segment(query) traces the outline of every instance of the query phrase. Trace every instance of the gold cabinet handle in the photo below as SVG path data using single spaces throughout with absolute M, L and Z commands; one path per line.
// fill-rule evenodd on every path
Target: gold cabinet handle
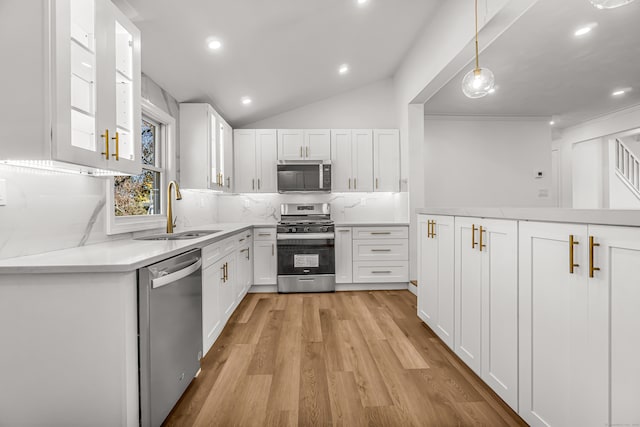
M 310 147 L 307 146 L 306 149 L 306 157 L 308 158 L 310 154 Z
M 258 177 L 257 184 L 258 182 L 258 190 L 262 189 L 261 188 L 261 181 Z
M 305 157 L 303 155 L 303 148 L 304 147 L 300 146 L 300 156 L 301 158 Z
M 379 189 L 379 181 L 377 177 L 375 180 L 375 183 L 376 189 Z
M 354 189 L 357 189 L 357 180 L 358 179 L 354 178 Z
M 591 236 L 589 238 L 589 277 L 594 279 L 595 275 L 595 271 L 600 271 L 600 268 L 594 266 L 594 249 L 595 247 L 599 247 L 600 245 L 599 243 L 595 243 L 594 238 L 595 237 Z
M 436 227 L 436 222 L 437 221 L 433 220 L 431 222 L 431 237 L 434 238 L 437 236 L 436 231 L 435 233 Z
M 475 226 L 475 224 L 473 224 L 472 227 L 472 249 L 475 249 L 476 244 L 477 244 L 475 240 L 475 233 L 477 229 Z
M 351 178 L 349 178 L 348 181 L 348 189 L 351 189 Z
M 579 241 L 575 241 L 574 235 L 570 235 L 569 238 L 569 260 L 570 266 L 569 270 L 570 274 L 574 274 L 574 268 L 580 266 L 574 262 L 574 246 L 579 245 Z
M 227 188 L 230 188 L 230 179 L 232 178 L 228 177 L 227 178 Z
M 225 273 L 224 271 L 225 277 L 225 282 L 229 281 L 228 280 L 228 263 L 225 263 L 224 268 L 225 266 Z
M 222 265 L 221 269 L 222 275 L 222 279 L 223 283 L 226 281 L 225 276 L 225 265 Z
M 256 178 L 252 179 L 252 190 L 255 190 L 255 179 Z
M 275 246 L 276 245 L 272 244 L 272 256 L 275 256 Z
M 485 249 L 486 245 L 487 244 L 483 244 L 483 233 L 487 232 L 485 231 L 487 230 L 482 227 L 484 226 L 480 226 L 479 229 L 479 249 L 481 253 L 484 247 Z
M 105 151 L 100 154 L 105 155 L 105 157 L 108 161 L 109 157 L 109 135 L 109 131 L 110 130 L 106 129 L 104 134 L 101 135 L 101 137 L 105 139 Z
M 118 161 L 119 161 L 119 132 L 115 132 L 115 137 L 111 139 L 115 140 L 115 160 Z

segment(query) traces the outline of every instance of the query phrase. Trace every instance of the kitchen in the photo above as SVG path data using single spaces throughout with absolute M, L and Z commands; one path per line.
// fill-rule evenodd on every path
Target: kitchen
M 634 403 L 640 399 L 640 374 L 631 357 L 637 349 L 638 318 L 635 262 L 639 244 L 637 209 L 638 70 L 635 19 L 640 12 L 637 1 L 599 10 L 589 0 L 479 1 L 480 65 L 495 72 L 494 90 L 481 99 L 468 99 L 460 88 L 475 59 L 474 5 L 472 1 L 418 2 L 345 1 L 341 5 L 284 1 L 272 10 L 255 2 L 236 6 L 212 3 L 205 15 L 183 5 L 157 5 L 149 1 L 3 1 L 0 48 L 15 64 L 2 70 L 0 181 L 0 332 L 3 385 L 0 389 L 0 425 L 158 425 L 205 424 L 232 399 L 242 399 L 245 410 L 221 414 L 219 424 L 283 424 L 466 425 L 470 424 L 591 425 L 640 423 Z M 160 320 L 189 318 L 191 341 L 174 346 L 181 351 L 192 345 L 192 366 L 162 410 L 148 400 L 164 389 L 153 381 L 170 370 L 155 371 L 154 332 L 154 295 L 174 287 L 160 284 L 177 272 L 201 299 L 192 307 L 163 313 Z M 407 381 L 411 374 L 456 378 L 470 388 L 465 399 L 441 384 L 443 394 L 429 395 L 426 380 Z M 297 293 L 313 280 L 336 294 Z M 302 373 L 285 387 L 286 367 L 298 364 Z M 288 331 L 277 329 L 278 315 L 287 326 L 300 314 L 302 322 Z M 263 408 L 256 390 L 280 396 Z M 356 29 L 363 39 L 342 47 Z M 181 409 L 205 400 L 206 405 L 189 413 Z M 308 384 L 307 372 L 328 379 Z M 339 32 L 326 36 L 326 19 Z M 129 196 L 143 187 L 144 202 Z M 306 253 L 318 241 L 323 252 Z M 155 269 L 168 258 L 178 264 Z M 553 293 L 564 282 L 572 291 Z M 292 52 L 299 61 L 281 61 Z M 195 250 L 195 258 L 176 259 Z M 295 188 L 301 179 L 312 187 Z M 322 369 L 311 361 L 326 359 Z

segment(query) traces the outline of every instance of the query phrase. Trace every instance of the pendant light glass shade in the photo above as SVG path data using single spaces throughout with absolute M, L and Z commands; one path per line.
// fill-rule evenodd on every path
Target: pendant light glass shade
M 488 68 L 480 68 L 469 71 L 465 76 L 462 83 L 462 90 L 465 95 L 470 98 L 480 98 L 488 95 L 493 88 L 494 88 L 495 82 L 494 74 Z
M 493 73 L 487 68 L 480 68 L 479 63 L 478 23 L 478 1 L 475 0 L 475 49 L 476 53 L 475 64 L 475 68 L 467 73 L 463 79 L 462 84 L 463 93 L 468 97 L 473 99 L 483 97 L 490 94 L 495 85 L 495 78 Z
M 611 9 L 626 5 L 634 1 L 635 0 L 590 0 L 594 7 L 601 9 Z

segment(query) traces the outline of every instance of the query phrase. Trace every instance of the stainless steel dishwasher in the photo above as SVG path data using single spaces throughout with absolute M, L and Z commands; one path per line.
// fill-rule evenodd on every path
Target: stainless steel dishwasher
M 200 369 L 200 360 L 202 356 L 202 292 L 201 253 L 198 249 L 138 270 L 139 310 L 139 351 L 140 385 L 140 423 L 142 427 L 160 426 Z

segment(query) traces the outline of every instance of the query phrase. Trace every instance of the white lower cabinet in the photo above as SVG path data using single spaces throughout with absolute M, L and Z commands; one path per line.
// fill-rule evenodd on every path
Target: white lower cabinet
M 418 251 L 418 315 L 450 348 L 454 348 L 454 218 L 449 216 L 418 215 L 418 222 L 419 235 L 417 239 Z
M 353 227 L 352 232 L 352 250 L 351 254 L 353 262 L 352 273 L 353 283 L 403 283 L 409 281 L 409 270 L 408 261 L 409 257 L 408 244 L 408 226 L 381 226 L 379 227 Z
M 518 221 L 455 217 L 455 300 L 456 318 L 455 353 L 470 367 L 511 407 L 517 410 L 518 401 Z
M 224 274 L 221 260 L 204 268 L 202 274 L 202 300 L 203 338 L 203 356 L 206 355 L 220 333 L 222 329 L 222 317 L 219 308 L 220 290 Z
M 521 222 L 520 227 L 520 329 L 521 381 L 520 402 L 521 416 L 533 426 L 565 426 L 640 425 L 640 367 L 637 355 L 640 348 L 640 285 L 640 228 Z
M 277 285 L 277 253 L 276 228 L 260 228 L 255 230 L 254 235 L 253 251 L 254 255 L 254 277 L 253 284 L 257 286 L 264 285 Z
M 252 232 L 248 231 L 238 237 L 239 247 L 236 254 L 237 258 L 236 267 L 237 265 L 236 286 L 236 301 L 239 304 L 247 293 L 253 282 L 253 245 Z
M 348 227 L 335 227 L 335 265 L 336 283 L 353 283 L 353 266 L 352 243 L 352 228 Z
M 219 300 L 220 304 L 220 309 L 224 323 L 226 323 L 237 306 L 236 284 L 237 280 L 236 273 L 236 253 L 227 256 L 222 260 L 223 266 L 223 277 L 220 289 L 220 296 Z

